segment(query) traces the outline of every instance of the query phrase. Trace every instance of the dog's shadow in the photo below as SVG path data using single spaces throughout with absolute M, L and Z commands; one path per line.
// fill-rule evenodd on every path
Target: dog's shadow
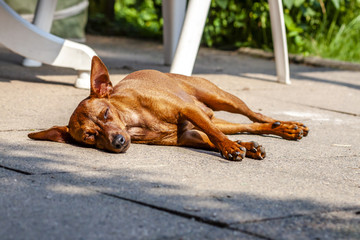
M 166 146 L 169 147 L 177 147 L 187 149 L 191 151 L 216 157 L 217 157 L 217 160 L 223 163 L 224 163 L 239 162 L 237 161 L 230 161 L 226 159 L 221 156 L 220 152 L 203 149 L 189 147 L 177 146 Z M 119 154 L 113 152 L 102 149 L 95 148 L 91 146 L 73 141 L 72 141 L 68 143 L 74 147 L 78 147 L 86 149 L 94 149 L 101 152 L 113 154 Z M 255 135 L 258 136 L 269 138 L 283 139 L 281 137 L 274 135 Z M 236 134 L 232 134 L 231 136 L 241 136 L 245 135 L 254 136 L 254 134 L 246 133 L 240 133 Z M 158 146 L 164 146 L 162 145 L 142 144 L 135 144 L 138 145 Z M 136 143 L 131 143 L 134 144 Z

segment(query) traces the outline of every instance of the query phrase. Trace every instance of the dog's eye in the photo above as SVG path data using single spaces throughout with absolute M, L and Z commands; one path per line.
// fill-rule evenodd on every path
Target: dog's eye
M 108 118 L 109 112 L 109 108 L 107 108 L 104 114 L 104 119 L 106 120 Z

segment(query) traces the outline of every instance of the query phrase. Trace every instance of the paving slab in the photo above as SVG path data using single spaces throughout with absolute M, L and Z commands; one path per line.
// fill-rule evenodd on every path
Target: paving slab
M 236 231 L 221 228 L 197 222 L 192 220 L 140 205 L 94 192 L 82 187 L 65 184 L 61 184 L 55 179 L 45 176 L 17 176 L 15 177 L 1 178 L 0 192 L 5 193 L 0 195 L 0 216 L 0 229 L 1 239 L 115 239 L 195 239 L 259 239 L 253 236 Z
M 132 199 L 154 205 L 189 213 L 209 219 L 229 223 L 275 217 L 280 217 L 298 214 L 307 214 L 319 211 L 330 211 L 334 209 L 353 208 L 359 207 L 359 196 L 356 178 L 351 177 L 347 180 L 343 180 L 339 183 L 323 178 L 309 178 L 308 173 L 297 172 L 296 167 L 291 171 L 286 168 L 272 168 L 264 169 L 260 167 L 240 165 L 226 165 L 207 163 L 211 170 L 203 166 L 191 167 L 182 163 L 185 167 L 174 166 L 176 173 L 164 167 L 159 171 L 154 170 L 150 172 L 131 169 L 120 172 L 102 173 L 105 178 L 100 177 L 98 172 L 62 174 L 57 177 L 74 184 L 85 184 L 99 191 L 114 194 L 118 196 Z
M 239 221 L 247 221 L 273 217 L 278 217 L 347 208 L 360 207 L 359 200 L 360 196 L 358 180 L 360 161 L 358 157 L 342 156 L 333 156 L 329 158 L 310 159 L 298 157 L 294 159 L 287 157 L 260 161 L 256 161 L 248 159 L 240 163 L 222 160 L 216 153 L 176 147 L 172 147 L 141 145 L 134 145 L 124 154 L 111 154 L 97 150 L 50 142 L 36 142 L 16 136 L 9 138 L 17 140 L 3 148 L 0 165 L 37 175 L 44 175 L 53 176 L 61 183 L 68 184 L 122 197 L 191 214 L 220 222 L 231 223 Z M 295 151 L 298 146 L 290 145 L 288 151 Z M 278 139 L 277 145 L 284 140 Z M 1 142 L 7 140 L 3 138 Z
M 311 215 L 296 216 L 280 219 L 270 219 L 263 221 L 239 224 L 232 226 L 247 231 L 255 232 L 258 234 L 266 233 L 267 236 L 272 239 L 342 239 L 355 240 L 360 238 L 360 234 L 358 229 L 360 225 L 360 214 L 358 210 L 352 209 L 353 210 L 341 211 L 337 211 L 326 213 L 319 213 Z
M 360 73 L 356 74 L 351 71 L 329 70 L 325 68 L 321 68 L 316 71 L 309 69 L 296 69 L 297 72 L 292 79 L 292 85 L 275 84 L 272 80 L 274 77 L 269 73 L 248 73 L 236 75 L 226 74 L 199 74 L 205 76 L 226 90 L 236 93 L 239 90 L 248 91 L 255 99 L 254 103 L 258 103 L 266 97 L 268 97 L 273 100 L 279 100 L 283 102 L 292 103 L 299 105 L 303 105 L 311 107 L 317 110 L 322 109 L 346 113 L 352 115 L 360 116 L 360 106 L 353 104 L 360 102 L 360 96 L 358 93 L 360 89 Z M 307 77 L 314 75 L 314 79 Z M 259 76 L 263 78 L 268 80 L 261 80 Z M 339 78 L 339 81 L 334 80 Z M 274 84 L 278 85 L 275 88 Z
M 16 173 L 12 171 L 6 170 L 5 168 L 1 167 L 0 168 L 0 178 L 9 177 L 15 175 Z

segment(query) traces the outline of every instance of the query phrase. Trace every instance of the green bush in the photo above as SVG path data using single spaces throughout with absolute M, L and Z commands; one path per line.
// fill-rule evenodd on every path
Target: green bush
M 360 25 L 360 0 L 283 0 L 285 21 L 289 52 L 306 55 L 316 55 L 329 58 L 360 62 L 360 37 L 359 33 Z M 211 6 L 203 35 L 203 45 L 224 49 L 235 49 L 244 46 L 272 50 L 272 41 L 268 1 L 264 0 L 212 0 Z M 161 39 L 163 23 L 161 9 L 161 0 L 113 0 L 115 17 L 111 20 L 107 19 L 105 14 L 99 13 L 98 8 L 90 9 L 88 29 L 89 32 L 99 32 L 103 34 L 124 35 L 135 37 L 143 37 Z M 97 0 L 98 4 L 105 2 Z M 97 27 L 101 22 L 101 28 Z
M 203 36 L 204 42 L 207 46 L 227 49 L 231 49 L 245 46 L 266 49 L 268 50 L 272 48 L 271 34 L 271 30 L 269 18 L 269 8 L 266 0 L 247 0 L 243 1 L 233 0 L 213 0 L 211 6 L 208 17 Z
M 360 10 L 360 0 L 312 0 L 308 1 L 302 0 L 284 0 L 285 12 L 285 19 L 289 49 L 290 52 L 297 53 L 301 53 L 305 55 L 316 55 L 324 57 L 350 61 L 356 61 L 360 62 L 359 34 L 360 20 L 359 22 Z
M 284 14 L 289 52 L 307 55 L 314 55 L 343 60 L 360 62 L 360 0 L 283 0 L 284 8 Z M 204 38 L 206 46 L 212 46 L 220 48 L 235 48 L 243 46 L 248 46 L 268 50 L 272 48 L 271 31 L 268 3 L 264 0 L 247 1 L 229 0 L 213 0 L 212 5 L 204 32 Z
M 90 33 L 110 35 L 124 35 L 132 37 L 150 38 L 157 39 L 161 39 L 163 22 L 161 8 L 162 0 L 114 0 L 113 9 L 114 19 L 110 19 L 108 13 L 102 9 L 107 8 L 102 5 L 106 4 L 106 1 L 97 0 L 93 1 L 90 1 L 89 16 L 87 31 Z

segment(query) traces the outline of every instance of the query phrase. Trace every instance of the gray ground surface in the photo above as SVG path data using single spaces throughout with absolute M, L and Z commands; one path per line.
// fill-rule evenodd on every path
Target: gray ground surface
M 193 74 L 205 77 L 224 89 L 240 97 L 254 110 L 281 120 L 293 120 L 305 123 L 311 130 L 309 136 L 299 141 L 287 141 L 274 136 L 234 135 L 229 137 L 234 140 L 257 141 L 266 148 L 267 157 L 263 162 L 246 159 L 241 162 L 227 162 L 216 153 L 187 148 L 143 145 L 132 145 L 126 154 L 113 154 L 93 149 L 57 143 L 33 141 L 27 138 L 27 132 L 48 128 L 54 125 L 66 125 L 72 112 L 80 101 L 90 92 L 72 87 L 76 71 L 46 66 L 38 68 L 25 68 L 20 65 L 22 58 L 0 47 L 0 239 L 360 239 L 360 72 L 326 68 L 318 68 L 301 65 L 291 65 L 291 75 L 292 85 L 275 84 L 275 65 L 273 61 L 240 54 L 201 48 Z M 114 84 L 119 81 L 127 74 L 135 70 L 148 68 L 168 71 L 169 67 L 162 65 L 162 46 L 158 43 L 122 38 L 108 38 L 88 36 L 88 44 L 93 47 L 108 67 Z M 235 122 L 250 122 L 244 117 L 219 111 L 216 116 Z

